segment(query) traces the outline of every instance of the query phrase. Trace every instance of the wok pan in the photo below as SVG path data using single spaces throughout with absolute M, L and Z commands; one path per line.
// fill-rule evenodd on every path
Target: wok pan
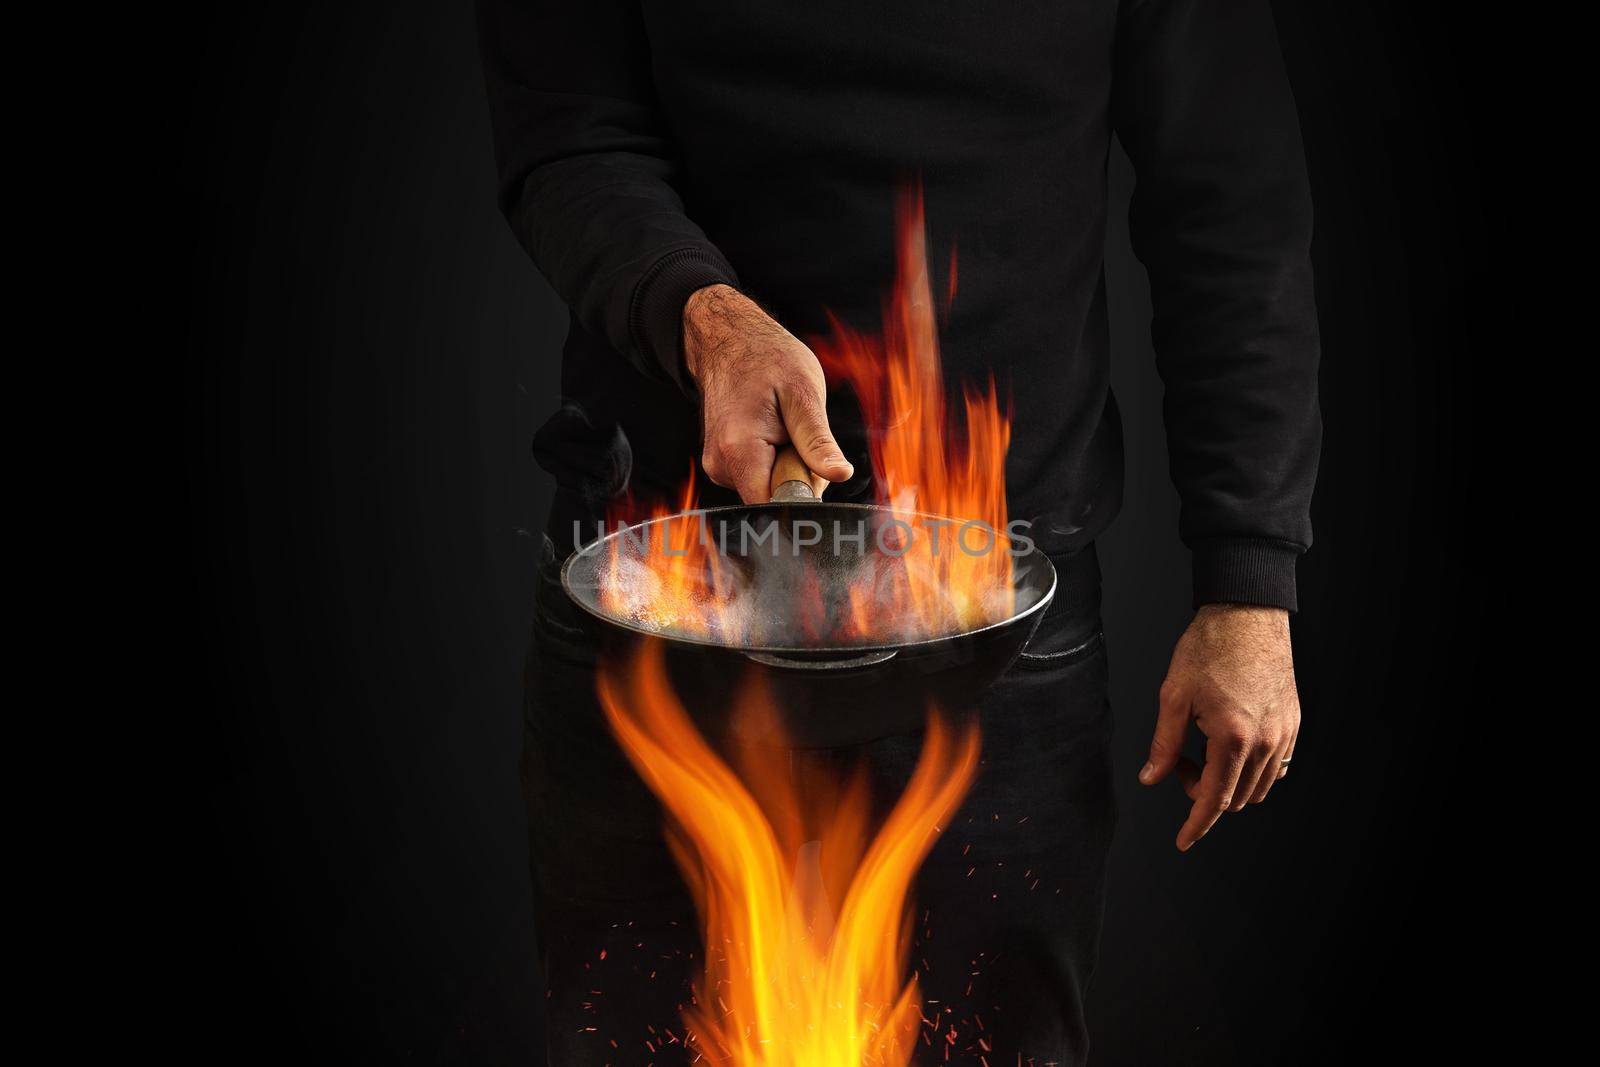
M 1049 559 L 1035 547 L 1013 555 L 1014 612 L 1009 616 L 976 628 L 912 640 L 881 638 L 819 645 L 788 625 L 802 579 L 831 604 L 864 568 L 886 566 L 884 527 L 897 521 L 894 510 L 876 505 L 824 502 L 813 491 L 820 483 L 791 448 L 784 448 L 774 466 L 771 503 L 707 509 L 699 513 L 701 530 L 710 530 L 722 559 L 741 571 L 743 585 L 768 621 L 757 640 L 736 644 L 679 630 L 653 628 L 605 607 L 601 598 L 612 550 L 635 554 L 653 543 L 651 527 L 679 516 L 622 528 L 574 552 L 562 567 L 564 590 L 578 606 L 599 620 L 603 655 L 622 657 L 649 638 L 664 642 L 668 673 L 677 692 L 701 729 L 714 736 L 734 735 L 747 742 L 782 742 L 801 747 L 837 747 L 922 729 L 931 703 L 955 715 L 974 709 L 982 692 L 1009 667 L 1030 641 L 1056 590 L 1057 574 Z M 752 725 L 731 715 L 735 695 L 750 671 L 762 675 L 777 703 L 782 736 L 751 736 Z

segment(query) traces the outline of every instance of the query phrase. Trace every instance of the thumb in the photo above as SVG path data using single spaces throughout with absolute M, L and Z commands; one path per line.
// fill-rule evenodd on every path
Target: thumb
M 1153 785 L 1161 781 L 1178 765 L 1189 720 L 1191 701 L 1187 687 L 1176 683 L 1169 677 L 1160 690 L 1158 715 L 1147 762 L 1139 771 L 1139 781 L 1145 785 Z
M 820 387 L 809 382 L 781 389 L 778 396 L 782 418 L 791 441 L 810 470 L 831 482 L 842 482 L 854 475 L 853 467 L 845 458 L 828 425 L 824 396 Z

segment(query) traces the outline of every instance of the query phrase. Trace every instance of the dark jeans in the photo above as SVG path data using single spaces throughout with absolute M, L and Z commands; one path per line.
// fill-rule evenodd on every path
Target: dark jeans
M 1099 627 L 1099 576 L 1092 549 L 1056 563 L 1063 577 L 1058 595 L 1027 653 L 988 694 L 981 709 L 982 767 L 966 801 L 929 856 L 916 882 L 913 966 L 920 977 L 924 1017 L 939 1024 L 930 1062 L 944 1062 L 946 1035 L 955 1028 L 947 1062 L 1074 1066 L 1088 1056 L 1082 1004 L 1096 956 L 1107 852 L 1116 817 L 1108 758 L 1111 730 L 1105 650 Z M 680 1015 L 700 966 L 701 951 L 695 910 L 664 843 L 661 808 L 617 748 L 595 698 L 593 624 L 565 599 L 552 561 L 542 571 L 533 646 L 528 660 L 522 776 L 528 810 L 541 959 L 547 987 L 549 1063 L 558 1067 L 684 1064 Z M 890 803 L 907 782 L 920 750 L 919 737 L 896 735 L 832 754 L 844 762 L 864 757 L 881 798 Z

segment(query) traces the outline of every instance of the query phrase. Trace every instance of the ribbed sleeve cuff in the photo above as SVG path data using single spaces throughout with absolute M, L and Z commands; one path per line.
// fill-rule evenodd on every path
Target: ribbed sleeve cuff
M 738 285 L 736 274 L 724 258 L 711 247 L 689 247 L 667 253 L 655 262 L 640 279 L 633 296 L 629 325 L 634 343 L 687 394 L 694 395 L 694 387 L 686 371 L 682 347 L 682 312 L 689 296 L 698 289 L 715 284 Z
M 1198 542 L 1192 546 L 1194 601 L 1196 607 L 1209 603 L 1237 603 L 1283 608 L 1291 612 L 1297 611 L 1296 564 L 1302 549 L 1292 543 L 1268 539 L 1227 538 Z

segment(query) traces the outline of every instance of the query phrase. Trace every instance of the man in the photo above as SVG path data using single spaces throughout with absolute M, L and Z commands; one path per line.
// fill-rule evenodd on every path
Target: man
M 1121 430 L 1110 390 L 1102 258 L 1109 140 L 1119 135 L 1138 171 L 1132 235 L 1150 275 L 1173 478 L 1182 496 L 1181 534 L 1193 553 L 1195 616 L 1172 658 L 1141 783 L 1177 776 L 1194 802 L 1175 842 L 1187 851 L 1225 814 L 1262 800 L 1290 766 L 1299 720 L 1288 633 L 1319 445 L 1309 199 L 1294 111 L 1265 0 L 1028 0 L 1004 5 L 936 0 L 589 0 L 579 5 L 479 0 L 503 207 L 520 241 L 572 310 L 563 363 L 564 406 L 537 435 L 536 454 L 558 483 L 529 670 L 525 764 L 553 1064 L 672 1062 L 670 1031 L 696 965 L 695 916 L 660 838 L 659 809 L 616 751 L 594 704 L 592 636 L 561 594 L 553 568 L 618 493 L 668 494 L 698 457 L 710 479 L 748 501 L 764 500 L 775 449 L 791 440 L 837 500 L 871 498 L 863 435 L 800 337 L 824 332 L 825 312 L 872 330 L 893 271 L 893 196 L 909 175 L 924 186 L 932 249 L 959 246 L 959 292 L 940 335 L 948 385 L 994 373 L 1015 404 L 1007 477 L 1010 514 L 1056 562 L 1063 588 L 1025 658 L 996 687 L 982 709 L 985 766 L 959 818 L 932 853 L 918 882 L 918 972 L 930 1011 L 956 1031 L 952 1060 L 1081 1064 L 1088 1053 L 1081 1005 L 1095 955 L 1105 857 L 1114 818 L 1095 541 L 1119 510 Z M 886 737 L 859 750 L 886 796 L 905 783 L 918 739 Z M 1179 756 L 1191 720 L 1206 738 L 1203 765 Z

